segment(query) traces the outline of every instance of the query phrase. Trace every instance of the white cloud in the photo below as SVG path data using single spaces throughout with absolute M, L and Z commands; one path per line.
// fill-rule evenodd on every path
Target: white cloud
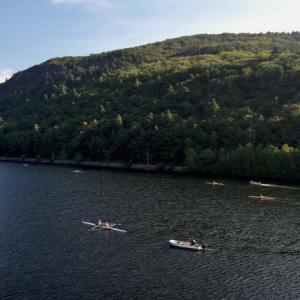
M 2 68 L 4 69 L 0 69 L 0 83 L 2 83 L 6 81 L 6 80 L 11 78 L 14 72 L 12 72 L 14 71 L 8 68 Z
M 241 32 L 296 31 L 300 29 L 300 20 L 299 16 L 300 0 L 44 0 L 56 7 L 61 6 L 79 12 L 88 12 L 91 16 L 85 16 L 78 22 L 83 26 L 78 28 L 79 36 L 75 35 L 71 38 L 63 40 L 60 46 L 64 48 L 65 55 L 81 55 L 134 46 L 180 36 L 202 33 L 215 33 L 230 32 L 237 33 Z M 82 32 L 87 32 L 83 37 Z
M 265 32 L 269 31 L 274 32 L 290 32 L 299 30 L 300 25 L 300 21 L 298 14 L 300 7 L 300 2 L 297 0 L 245 0 L 240 7 L 237 13 L 233 13 L 234 18 L 233 18 L 224 24 L 224 31 L 229 32 Z

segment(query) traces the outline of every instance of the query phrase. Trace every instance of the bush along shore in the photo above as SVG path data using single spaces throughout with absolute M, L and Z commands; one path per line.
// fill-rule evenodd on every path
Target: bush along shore
M 100 168 L 137 171 L 182 174 L 190 174 L 213 177 L 219 177 L 241 179 L 248 179 L 272 180 L 295 183 L 300 183 L 300 151 L 285 144 L 280 148 L 272 146 L 261 146 L 255 147 L 250 144 L 239 147 L 228 154 L 222 149 L 216 153 L 209 149 L 196 151 L 195 149 L 191 148 L 187 150 L 187 155 L 183 165 L 173 165 L 164 163 L 156 164 L 130 163 L 125 162 L 84 161 L 80 157 L 75 160 L 66 160 L 48 159 L 37 157 L 38 158 L 14 157 L 0 157 L 0 161 L 62 165 L 96 168 Z

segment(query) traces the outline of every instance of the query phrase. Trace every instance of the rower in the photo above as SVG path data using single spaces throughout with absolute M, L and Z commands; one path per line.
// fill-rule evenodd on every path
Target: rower
M 98 221 L 98 225 L 102 225 L 102 222 L 100 218 Z
M 204 244 L 201 244 L 203 250 L 206 250 L 207 248 L 207 244 L 203 243 Z
M 193 246 L 196 245 L 196 240 L 190 237 L 186 239 L 186 242 Z

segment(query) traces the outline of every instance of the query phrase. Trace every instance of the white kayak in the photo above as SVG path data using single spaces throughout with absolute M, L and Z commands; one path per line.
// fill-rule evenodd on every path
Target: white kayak
M 205 248 L 201 245 L 197 244 L 193 245 L 189 242 L 180 241 L 174 240 L 169 240 L 169 244 L 171 247 L 175 247 L 188 250 L 199 251 L 203 251 L 208 250 L 205 246 Z

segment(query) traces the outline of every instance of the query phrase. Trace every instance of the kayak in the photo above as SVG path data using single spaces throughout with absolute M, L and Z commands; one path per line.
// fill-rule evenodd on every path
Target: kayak
M 182 249 L 190 250 L 195 251 L 204 251 L 208 249 L 202 247 L 202 245 L 196 244 L 197 245 L 192 245 L 188 242 L 173 240 L 169 240 L 169 243 L 170 247 L 174 247 Z

